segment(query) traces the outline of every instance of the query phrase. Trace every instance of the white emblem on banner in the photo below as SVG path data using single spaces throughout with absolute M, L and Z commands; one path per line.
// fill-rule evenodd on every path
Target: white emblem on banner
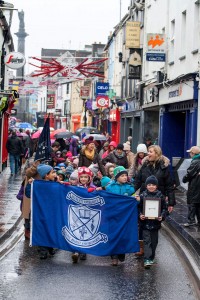
M 62 233 L 67 242 L 72 245 L 77 246 L 83 248 L 90 248 L 95 246 L 100 243 L 107 243 L 108 239 L 107 235 L 100 232 L 98 232 L 101 221 L 101 210 L 90 208 L 89 203 L 91 206 L 98 205 L 104 205 L 105 203 L 103 197 L 83 198 L 73 192 L 69 192 L 66 198 L 80 204 L 78 205 L 69 205 L 68 210 L 68 227 L 64 226 L 62 229 Z

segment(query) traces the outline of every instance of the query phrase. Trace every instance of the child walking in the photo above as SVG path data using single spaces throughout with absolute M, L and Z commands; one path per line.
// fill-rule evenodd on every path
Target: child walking
M 78 182 L 77 186 L 84 188 L 85 188 L 90 192 L 94 191 L 96 188 L 92 181 L 93 174 L 91 170 L 89 168 L 85 167 L 79 167 L 78 170 Z M 86 254 L 84 253 L 75 252 L 73 253 L 72 254 L 72 259 L 73 263 L 77 263 L 80 257 L 80 260 L 86 260 Z
M 119 166 L 115 168 L 114 169 L 114 181 L 113 181 L 105 187 L 106 191 L 117 194 L 131 196 L 134 194 L 135 190 L 133 186 L 129 183 L 128 182 L 128 173 L 124 167 L 123 166 Z M 111 256 L 112 262 L 112 266 L 117 266 L 119 261 L 123 262 L 125 259 L 125 254 L 120 254 L 116 255 L 114 254 L 112 255 Z
M 161 222 L 165 219 L 167 211 L 167 207 L 166 205 L 165 198 L 161 192 L 157 189 L 158 185 L 158 181 L 156 177 L 152 175 L 147 178 L 145 183 L 146 189 L 140 196 L 139 209 L 140 218 L 141 222 L 141 228 L 143 233 L 144 249 L 144 267 L 148 269 L 149 268 L 154 264 L 154 262 L 155 254 L 158 242 L 158 231 L 161 227 Z M 144 205 L 145 199 L 152 200 L 160 200 L 160 217 L 159 215 L 157 219 L 148 219 L 144 214 Z

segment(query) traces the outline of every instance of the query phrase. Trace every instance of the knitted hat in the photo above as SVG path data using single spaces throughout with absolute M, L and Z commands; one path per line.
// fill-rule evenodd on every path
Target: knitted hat
M 106 141 L 103 146 L 104 147 L 108 147 L 109 145 L 108 141 L 107 143 Z
M 123 144 L 118 144 L 116 148 L 116 149 L 123 150 L 124 150 L 124 148 Z
M 99 170 L 99 169 L 98 165 L 94 164 L 91 164 L 89 167 L 89 168 L 92 172 L 94 176 L 97 176 L 97 174 Z
M 69 158 L 73 156 L 71 152 L 69 150 L 66 154 L 66 157 L 70 157 Z
M 101 180 L 101 185 L 102 187 L 106 187 L 111 181 L 111 179 L 109 177 L 105 176 L 103 176 Z
M 61 167 L 65 167 L 66 169 L 66 164 L 64 163 L 60 163 L 56 166 Z
M 130 145 L 127 144 L 129 143 L 125 143 L 123 144 L 124 148 L 124 151 L 130 151 Z
M 37 171 L 42 179 L 46 176 L 44 175 L 47 175 L 53 168 L 49 165 L 43 164 L 41 164 L 37 166 Z
M 123 166 L 119 166 L 115 168 L 113 172 L 114 172 L 115 181 L 116 180 L 117 180 L 118 177 L 124 174 L 127 174 L 128 176 L 128 173 L 124 167 Z
M 67 174 L 72 174 L 74 170 L 74 168 L 73 167 L 69 165 L 66 169 L 65 172 Z
M 200 154 L 200 147 L 196 146 L 191 147 L 189 150 L 185 151 L 190 153 L 191 152 L 194 154 Z
M 147 148 L 145 144 L 139 144 L 137 147 L 137 153 L 147 153 Z
M 74 162 L 72 163 L 78 166 L 79 160 L 80 159 L 76 158 L 75 159 L 74 158 L 72 162 Z
M 78 180 L 78 170 L 74 170 L 71 174 L 69 178 L 69 180 Z
M 89 176 L 91 182 L 93 174 L 91 170 L 89 168 L 85 167 L 79 167 L 78 170 L 78 179 L 81 175 L 85 174 Z
M 66 177 L 65 173 L 61 170 L 58 170 L 57 173 L 57 175 L 62 175 L 63 177 L 63 181 Z
M 157 178 L 153 175 L 152 175 L 148 177 L 145 182 L 145 186 L 149 185 L 147 184 L 152 184 L 158 186 L 158 182 Z
M 115 141 L 111 141 L 109 144 L 109 147 L 112 146 L 115 148 L 117 147 L 117 145 Z

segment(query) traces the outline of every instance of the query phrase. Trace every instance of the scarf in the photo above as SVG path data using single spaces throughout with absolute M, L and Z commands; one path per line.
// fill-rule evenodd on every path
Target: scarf
M 85 149 L 85 155 L 88 159 L 93 160 L 94 158 L 95 152 L 94 148 L 92 151 L 87 151 L 89 150 Z

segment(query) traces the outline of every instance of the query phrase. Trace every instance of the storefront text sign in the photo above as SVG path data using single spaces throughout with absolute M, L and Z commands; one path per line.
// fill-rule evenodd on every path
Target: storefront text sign
M 131 21 L 127 21 L 129 22 L 126 22 L 126 48 L 140 48 L 140 22 Z

